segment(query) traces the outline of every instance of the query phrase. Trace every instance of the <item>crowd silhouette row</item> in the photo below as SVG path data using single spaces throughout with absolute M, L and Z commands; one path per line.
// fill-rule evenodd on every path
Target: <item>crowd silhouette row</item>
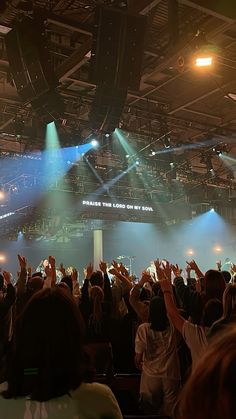
M 130 275 L 126 267 L 114 260 L 108 268 L 107 262 L 101 261 L 96 271 L 91 263 L 84 269 L 84 278 L 80 284 L 76 268 L 65 268 L 62 263 L 57 267 L 53 255 L 41 262 L 35 271 L 29 267 L 24 256 L 18 255 L 19 271 L 16 278 L 9 272 L 2 270 L 0 279 L 0 419 L 31 419 L 119 419 L 128 415 L 139 415 L 144 418 L 152 415 L 180 419 L 234 419 L 236 414 L 235 398 L 236 370 L 236 286 L 234 282 L 236 266 L 227 260 L 223 267 L 218 260 L 215 268 L 203 273 L 195 260 L 188 262 L 184 273 L 179 266 L 164 260 L 155 259 L 141 274 L 139 280 Z

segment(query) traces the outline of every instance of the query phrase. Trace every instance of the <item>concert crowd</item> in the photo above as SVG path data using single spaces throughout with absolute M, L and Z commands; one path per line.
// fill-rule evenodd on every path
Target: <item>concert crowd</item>
M 235 390 L 236 384 L 236 288 L 234 281 L 236 266 L 229 261 L 222 265 L 219 261 L 205 273 L 194 260 L 188 261 L 184 270 L 168 261 L 156 259 L 141 274 L 139 280 L 130 274 L 127 268 L 119 261 L 113 260 L 111 264 L 101 261 L 96 271 L 90 262 L 84 270 L 84 278 L 79 278 L 77 269 L 57 264 L 54 257 L 50 256 L 33 270 L 25 256 L 18 255 L 19 271 L 16 275 L 1 269 L 0 277 L 0 419 L 111 419 L 132 418 L 219 419 L 234 419 L 236 414 Z

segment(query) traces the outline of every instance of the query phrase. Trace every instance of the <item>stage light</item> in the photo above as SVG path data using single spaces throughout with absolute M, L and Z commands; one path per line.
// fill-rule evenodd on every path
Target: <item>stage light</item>
M 129 158 L 131 156 L 128 154 L 126 154 L 126 158 Z
M 213 250 L 215 253 L 221 253 L 222 251 L 222 250 L 221 246 L 218 246 L 218 245 L 214 247 Z
M 110 136 L 109 132 L 108 134 L 107 132 L 105 135 L 106 138 L 109 138 Z
M 153 155 L 151 156 L 153 156 L 157 155 L 156 154 L 155 150 L 154 152 L 153 150 L 151 154 Z
M 193 249 L 189 249 L 186 251 L 186 255 L 189 256 L 193 256 L 194 254 L 194 253 Z
M 95 139 L 94 138 L 91 142 L 92 147 L 97 147 L 98 145 L 98 141 Z
M 170 162 L 171 169 L 172 168 L 174 167 L 174 162 Z
M 6 256 L 4 254 L 0 254 L 0 262 L 5 262 L 6 260 Z
M 199 57 L 195 57 L 195 66 L 198 67 L 207 67 L 212 66 L 213 62 L 213 57 L 211 56 L 197 56 Z
M 210 212 L 215 212 L 215 209 L 212 207 L 210 210 Z
M 138 160 L 136 160 L 135 164 L 138 165 L 140 165 L 140 161 Z
M 0 201 L 4 200 L 5 198 L 5 193 L 2 191 L 0 191 Z

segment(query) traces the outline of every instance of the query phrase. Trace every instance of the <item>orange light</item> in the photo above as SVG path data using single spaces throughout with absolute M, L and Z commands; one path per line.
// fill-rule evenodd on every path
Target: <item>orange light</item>
M 5 262 L 6 260 L 6 256 L 4 254 L 0 254 L 0 262 Z
M 0 191 L 0 200 L 3 200 L 5 197 L 5 193 L 2 191 Z
M 188 249 L 186 252 L 187 255 L 189 256 L 193 256 L 194 254 L 194 253 L 193 249 Z
M 213 250 L 214 250 L 215 253 L 221 253 L 222 252 L 222 248 L 219 246 L 215 246 Z
M 195 66 L 198 67 L 208 67 L 212 65 L 213 63 L 213 57 L 211 56 L 200 56 L 195 58 Z

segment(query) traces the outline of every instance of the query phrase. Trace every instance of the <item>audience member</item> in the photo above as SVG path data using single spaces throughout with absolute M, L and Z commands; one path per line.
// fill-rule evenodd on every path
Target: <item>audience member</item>
M 233 373 L 234 352 L 232 340 L 235 334 L 226 330 L 236 322 L 236 286 L 231 284 L 230 272 L 221 272 L 221 263 L 217 262 L 218 270 L 210 269 L 204 274 L 195 261 L 187 262 L 186 275 L 184 279 L 181 269 L 165 260 L 161 262 L 157 259 L 152 265 L 152 272 L 143 271 L 139 281 L 136 285 L 125 266 L 113 260 L 110 269 L 102 260 L 96 272 L 90 263 L 85 270 L 85 278 L 81 288 L 78 279 L 78 272 L 74 267 L 65 268 L 61 263 L 58 271 L 53 255 L 44 261 L 42 272 L 33 272 L 24 256 L 18 255 L 20 270 L 16 283 L 9 272 L 0 272 L 0 378 L 2 394 L 0 401 L 0 416 L 7 419 L 11 417 L 30 419 L 34 417 L 52 419 L 57 418 L 67 419 L 80 416 L 86 419 L 121 418 L 121 413 L 113 394 L 108 388 L 92 382 L 92 373 L 100 380 L 105 380 L 116 391 L 117 376 L 113 372 L 129 374 L 135 372 L 140 388 L 139 414 L 165 414 L 172 417 L 181 384 L 187 380 L 177 408 L 177 419 L 194 419 L 198 417 L 219 419 L 223 413 L 223 409 L 217 401 L 210 415 L 209 410 L 214 397 L 199 389 L 201 384 L 206 387 L 212 382 L 212 394 L 218 397 L 217 388 L 221 385 L 224 407 L 229 419 L 233 417 L 233 400 L 229 389 L 234 388 Z M 201 399 L 201 404 L 194 412 L 192 384 L 197 381 L 195 396 Z M 129 414 L 138 412 L 138 391 L 137 398 L 129 406 Z M 125 413 L 125 403 L 121 401 L 122 387 L 120 387 L 119 401 Z M 223 340 L 229 347 L 229 355 L 223 347 Z M 236 272 L 236 265 L 230 262 L 232 273 Z M 204 372 L 203 360 L 207 360 L 207 367 Z M 189 378 L 191 362 L 193 369 Z M 193 270 L 196 278 L 190 276 Z M 215 380 L 210 381 L 216 372 Z
M 80 417 L 87 418 L 111 418 L 118 419 L 122 418 L 118 405 L 110 389 L 102 384 L 86 382 L 87 364 L 82 346 L 83 342 L 84 325 L 78 309 L 70 296 L 58 287 L 40 291 L 31 298 L 16 322 L 11 352 L 8 363 L 7 388 L 0 399 L 0 417 L 5 418 L 30 418 L 35 417 L 36 413 L 38 418 L 46 418 L 51 419 Z
M 236 408 L 235 396 L 236 374 L 236 330 L 234 326 L 225 333 L 219 334 L 219 337 L 210 344 L 205 354 L 201 359 L 180 394 L 178 406 L 175 417 L 177 419 L 234 419 Z
M 140 395 L 141 407 L 146 414 L 160 412 L 167 415 L 171 415 L 175 405 L 180 385 L 180 369 L 177 351 L 177 335 L 172 325 L 169 321 L 167 315 L 164 300 L 159 297 L 154 297 L 151 301 L 149 307 L 149 322 L 141 324 L 137 331 L 135 342 L 135 354 L 136 366 L 142 371 L 140 385 Z

